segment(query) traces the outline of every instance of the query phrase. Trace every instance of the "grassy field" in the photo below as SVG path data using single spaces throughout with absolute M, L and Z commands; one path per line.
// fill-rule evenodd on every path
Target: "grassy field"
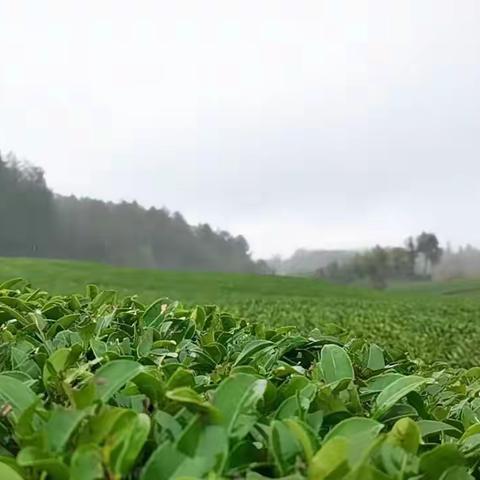
M 465 366 L 480 364 L 480 298 L 478 281 L 397 285 L 385 292 L 378 292 L 367 289 L 332 285 L 304 278 L 205 273 L 164 272 L 152 270 L 135 270 L 90 263 L 24 259 L 4 259 L 0 260 L 0 281 L 20 276 L 31 282 L 33 286 L 58 294 L 66 294 L 83 290 L 87 284 L 94 283 L 105 289 L 116 289 L 121 295 L 138 294 L 141 301 L 148 303 L 159 297 L 170 297 L 187 305 L 200 304 L 217 304 L 239 315 L 271 325 L 297 325 L 306 332 L 318 328 L 326 332 L 344 329 L 346 335 L 360 337 L 395 350 L 406 351 L 417 358 L 428 362 L 442 361 Z
M 115 289 L 124 294 L 139 293 L 144 301 L 154 300 L 159 297 L 169 297 L 187 303 L 209 303 L 228 304 L 239 299 L 261 299 L 273 297 L 292 298 L 316 298 L 330 296 L 370 297 L 376 293 L 360 288 L 345 288 L 305 278 L 214 273 L 181 272 L 120 268 L 94 263 L 53 260 L 23 259 L 14 259 L 0 258 L 0 281 L 15 277 L 22 277 L 29 280 L 36 287 L 45 289 L 53 293 L 66 294 L 78 291 L 86 285 L 93 283 L 105 288 Z
M 210 303 L 227 304 L 238 299 L 265 299 L 273 297 L 290 298 L 309 298 L 316 299 L 328 297 L 361 298 L 381 301 L 385 299 L 420 297 L 425 301 L 443 299 L 448 296 L 474 299 L 477 293 L 480 300 L 480 281 L 457 281 L 442 283 L 407 283 L 394 285 L 385 292 L 378 292 L 359 287 L 339 286 L 316 280 L 298 277 L 264 276 L 235 274 L 183 272 L 121 268 L 95 263 L 70 261 L 14 258 L 0 258 L 0 282 L 15 277 L 25 278 L 38 288 L 42 288 L 54 293 L 63 294 L 74 293 L 86 285 L 93 283 L 105 288 L 117 290 L 124 295 L 138 293 L 145 302 L 164 296 L 187 303 Z

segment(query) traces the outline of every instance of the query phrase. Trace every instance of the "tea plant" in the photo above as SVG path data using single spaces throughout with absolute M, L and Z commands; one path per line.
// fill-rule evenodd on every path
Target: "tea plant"
M 144 306 L 135 296 L 118 299 L 115 292 L 88 285 L 85 293 L 58 297 L 30 287 L 19 279 L 0 284 L 0 480 L 55 480 L 138 479 L 142 480 L 246 478 L 253 480 L 265 478 L 378 480 L 447 480 L 480 478 L 480 369 L 435 369 L 402 354 L 385 352 L 379 344 L 352 337 L 334 325 L 311 329 L 303 334 L 296 326 L 277 326 L 257 320 L 254 314 L 246 321 L 211 305 L 188 308 L 165 298 Z
M 401 353 L 409 353 L 417 359 L 429 365 L 436 362 L 447 362 L 449 366 L 468 367 L 480 365 L 480 304 L 478 299 L 431 299 L 427 297 L 413 298 L 394 298 L 386 295 L 377 299 L 359 298 L 345 298 L 334 296 L 316 299 L 262 299 L 237 302 L 227 308 L 241 317 L 261 319 L 270 325 L 296 324 L 301 331 L 309 332 L 314 328 L 320 328 L 334 324 L 338 331 L 343 331 L 353 338 L 357 337 L 380 344 L 389 350 Z

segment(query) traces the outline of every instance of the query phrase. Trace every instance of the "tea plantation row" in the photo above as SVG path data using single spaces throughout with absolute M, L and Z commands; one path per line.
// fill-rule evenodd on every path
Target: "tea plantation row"
M 261 320 L 271 325 L 296 325 L 301 331 L 308 332 L 316 328 L 349 338 L 358 338 L 379 343 L 393 352 L 402 353 L 409 353 L 412 359 L 429 364 L 439 362 L 454 366 L 466 367 L 480 365 L 480 305 L 478 300 L 466 298 L 433 301 L 427 298 L 393 298 L 386 296 L 382 299 L 328 297 L 319 299 L 259 300 L 238 302 L 229 309 L 242 316 Z
M 115 292 L 90 286 L 83 292 L 59 297 L 14 280 L 0 285 L 0 474 L 1 480 L 80 480 L 121 479 L 142 480 L 247 478 L 253 480 L 280 478 L 322 480 L 348 479 L 353 480 L 459 480 L 480 478 L 480 368 L 458 369 L 419 362 L 399 348 L 384 349 L 380 341 L 396 347 L 396 335 L 405 335 L 405 328 L 418 325 L 410 342 L 415 349 L 432 348 L 428 355 L 441 358 L 448 348 L 448 340 L 438 347 L 428 336 L 450 333 L 450 345 L 460 348 L 460 326 L 469 326 L 475 306 L 461 303 L 423 305 L 415 302 L 381 304 L 371 299 L 324 300 L 320 309 L 313 301 L 239 302 L 233 309 L 245 315 L 237 316 L 210 305 L 187 308 L 166 298 L 147 304 L 132 296 L 119 298 Z M 468 364 L 476 358 L 471 344 L 465 342 L 462 359 Z M 463 362 L 452 354 L 451 365 Z M 377 328 L 379 336 L 369 342 Z

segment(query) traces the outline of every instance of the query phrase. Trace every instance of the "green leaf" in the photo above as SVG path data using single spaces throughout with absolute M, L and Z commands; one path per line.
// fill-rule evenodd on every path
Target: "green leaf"
M 259 464 L 263 462 L 265 458 L 265 450 L 247 439 L 234 444 L 229 452 L 228 457 L 228 464 L 225 471 L 232 472 L 234 471 L 240 473 L 248 469 L 253 464 Z
M 70 464 L 70 470 L 71 480 L 100 480 L 104 478 L 101 452 L 98 446 L 91 444 L 87 444 L 85 445 L 80 445 L 73 454 Z
M 90 300 L 91 301 L 99 294 L 99 290 L 97 286 L 93 284 L 88 284 L 86 287 L 86 295 Z
M 454 466 L 447 469 L 442 475 L 439 480 L 475 480 L 473 476 L 469 474 L 467 469 L 464 467 Z
M 421 435 L 422 437 L 426 437 L 432 435 L 436 435 L 442 433 L 458 438 L 462 437 L 462 432 L 457 428 L 449 424 L 443 422 L 431 420 L 420 420 L 416 423 L 420 429 Z
M 404 375 L 397 373 L 388 373 L 379 375 L 372 377 L 367 381 L 367 385 L 362 390 L 362 392 L 367 393 L 375 393 L 380 392 L 392 383 L 400 378 L 404 378 Z
M 388 410 L 388 412 L 381 417 L 383 423 L 387 424 L 391 424 L 402 418 L 409 417 L 416 417 L 418 414 L 417 410 L 408 403 L 396 403 L 393 407 Z
M 409 453 L 416 454 L 420 444 L 421 436 L 419 427 L 411 418 L 402 418 L 396 422 L 392 430 L 387 434 L 387 443 L 400 447 Z
M 186 478 L 202 478 L 208 474 L 222 471 L 226 462 L 228 450 L 228 441 L 224 427 L 214 425 L 204 425 L 201 417 L 197 416 L 193 419 L 176 446 L 167 441 L 154 451 L 147 462 L 141 476 L 141 480 L 162 480 Z M 183 442 L 183 448 L 188 454 L 180 450 L 179 445 Z
M 367 368 L 374 371 L 377 370 L 382 370 L 385 366 L 385 361 L 382 349 L 375 344 L 371 344 L 369 348 L 368 359 L 367 364 Z
M 178 367 L 170 377 L 167 382 L 167 389 L 171 390 L 172 389 L 180 387 L 190 387 L 194 386 L 195 382 L 194 373 L 192 370 L 188 370 L 182 367 Z
M 160 410 L 155 413 L 153 417 L 155 421 L 162 429 L 162 430 L 170 432 L 172 439 L 177 440 L 180 436 L 182 432 L 182 428 L 178 421 L 171 415 L 163 411 Z
M 47 360 L 43 368 L 43 383 L 47 387 L 53 376 L 57 376 L 59 372 L 65 369 L 68 364 L 68 360 L 71 352 L 71 348 L 59 348 L 52 353 Z
M 139 341 L 137 348 L 137 354 L 139 358 L 148 356 L 152 348 L 153 344 L 153 334 L 154 330 L 151 328 L 146 328 L 142 334 Z
M 204 425 L 201 417 L 199 416 L 192 422 L 192 426 L 197 423 L 192 430 L 187 428 L 185 432 L 185 437 L 192 436 L 196 438 L 191 438 L 185 443 L 190 452 L 189 458 L 178 468 L 176 475 L 181 476 L 197 476 L 201 477 L 208 472 L 221 472 L 226 462 L 228 453 L 228 440 L 226 432 L 222 426 L 216 425 Z M 178 446 L 179 450 L 183 439 L 179 439 Z M 185 451 L 183 452 L 189 454 Z
M 23 478 L 18 472 L 8 465 L 2 462 L 0 462 L 0 479 L 3 480 L 23 480 Z
M 351 361 L 349 356 L 345 350 L 337 345 L 333 344 L 329 344 L 322 347 L 320 364 L 326 384 L 331 384 L 346 379 L 354 380 L 354 373 Z
M 207 401 L 202 398 L 197 392 L 188 387 L 180 387 L 176 389 L 171 390 L 166 393 L 167 398 L 195 411 L 206 412 L 214 412 L 212 405 Z
M 248 471 L 246 476 L 246 480 L 271 480 L 271 477 L 265 476 L 262 475 L 257 472 Z M 299 473 L 294 473 L 294 474 L 282 477 L 277 477 L 277 480 L 305 480 L 305 477 Z
M 282 421 L 274 420 L 271 425 L 269 440 L 269 447 L 275 462 L 278 472 L 280 476 L 285 475 L 293 471 L 296 462 L 295 457 L 301 453 L 301 446 L 286 424 L 285 425 Z
M 69 480 L 69 468 L 61 461 L 55 458 L 50 457 L 50 456 L 36 447 L 26 447 L 20 451 L 17 457 L 17 464 L 25 468 L 29 467 L 43 472 L 47 472 L 49 476 L 52 480 Z
M 282 421 L 289 429 L 301 447 L 302 448 L 304 457 L 308 465 L 310 463 L 316 450 L 315 445 L 312 440 L 312 438 L 307 430 L 308 427 L 300 421 L 295 419 L 286 419 Z
M 86 416 L 87 412 L 86 410 L 68 410 L 62 407 L 59 407 L 52 412 L 50 417 L 44 428 L 45 444 L 49 452 L 56 453 L 61 452 L 64 448 L 70 437 L 81 421 Z
M 18 308 L 21 310 L 29 312 L 33 309 L 26 303 L 19 298 L 18 297 L 0 296 L 0 305 L 3 304 L 13 308 Z
M 2 311 L 9 315 L 12 319 L 16 319 L 21 325 L 25 326 L 29 326 L 32 322 L 30 321 L 17 310 L 8 306 L 4 303 L 0 304 L 0 312 Z
M 353 480 L 392 480 L 393 477 L 387 475 L 372 465 L 364 463 L 357 468 L 349 475 L 344 479 Z
M 169 303 L 168 299 L 164 298 L 160 298 L 151 304 L 143 313 L 142 318 L 143 324 L 147 327 L 157 327 L 163 320 L 163 313 L 165 309 L 165 305 Z
M 179 465 L 183 463 L 187 457 L 182 453 L 170 442 L 165 442 L 154 451 L 149 458 L 144 468 L 140 477 L 141 480 L 168 480 L 172 478 Z
M 410 392 L 415 390 L 427 382 L 427 379 L 416 376 L 405 376 L 394 381 L 385 388 L 377 397 L 373 414 L 373 418 L 379 418 L 386 413 L 391 408 L 402 398 Z
M 25 281 L 24 280 L 24 279 L 20 277 L 18 277 L 11 279 L 7 280 L 0 284 L 0 290 L 4 290 L 13 289 L 11 288 Z
M 273 342 L 265 340 L 253 340 L 245 346 L 235 361 L 233 365 L 235 366 L 244 364 L 249 362 L 255 354 L 259 352 L 268 348 L 271 348 L 274 344 Z
M 96 385 L 96 398 L 104 402 L 106 402 L 127 383 L 143 371 L 144 367 L 137 362 L 130 360 L 113 360 L 97 370 L 91 382 Z
M 107 303 L 113 303 L 115 299 L 116 295 L 116 291 L 110 290 L 105 290 L 107 291 L 103 291 L 97 295 L 96 296 L 90 304 L 90 308 L 94 311 L 98 310 L 100 307 Z
M 105 441 L 105 439 L 109 436 L 115 425 L 123 415 L 130 415 L 134 412 L 124 408 L 115 407 L 108 405 L 102 405 L 96 416 L 90 418 L 86 427 L 81 430 L 80 434 L 79 443 L 94 444 L 98 445 Z
M 326 436 L 324 440 L 324 445 L 336 438 L 345 438 L 348 442 L 348 447 L 346 453 L 350 467 L 358 466 L 361 462 L 370 448 L 373 442 L 385 425 L 371 419 L 362 417 L 353 417 L 344 420 L 337 424 L 332 429 Z
M 324 441 L 326 442 L 333 438 L 342 437 L 350 438 L 358 435 L 368 439 L 372 439 L 376 437 L 384 427 L 383 424 L 371 419 L 362 417 L 352 417 L 342 421 L 333 427 L 326 435 Z
M 348 462 L 348 454 L 349 444 L 347 439 L 343 437 L 336 437 L 326 442 L 318 452 L 314 456 L 308 470 L 308 476 L 309 480 L 331 480 L 343 478 L 350 470 Z
M 420 470 L 424 475 L 426 480 L 437 480 L 451 468 L 451 467 L 464 465 L 464 458 L 460 453 L 457 446 L 453 444 L 444 444 L 438 446 L 422 455 L 420 459 Z
M 13 415 L 17 418 L 29 407 L 37 400 L 37 397 L 33 391 L 21 381 L 8 375 L 0 374 L 0 401 L 5 405 L 10 406 L 13 410 Z
M 459 443 L 463 443 L 468 437 L 480 434 L 480 423 L 476 423 L 478 424 L 474 424 L 469 427 L 468 428 L 461 437 Z
M 466 434 L 460 439 L 459 443 L 461 446 L 463 452 L 470 454 L 474 452 L 478 452 L 480 445 L 480 433 L 474 433 L 471 426 L 468 431 L 467 430 L 468 434 Z
M 148 370 L 140 373 L 131 380 L 136 385 L 140 392 L 147 396 L 154 405 L 156 405 L 164 398 L 165 394 L 165 387 L 162 381 L 157 378 L 152 374 L 148 373 Z
M 64 383 L 63 387 L 69 395 L 71 399 L 72 404 L 75 408 L 80 409 L 86 408 L 92 405 L 95 401 L 97 399 L 96 394 L 96 386 L 94 382 L 90 380 L 83 388 L 79 389 L 75 389 Z
M 110 471 L 116 476 L 122 478 L 129 473 L 135 461 L 147 439 L 150 429 L 150 418 L 145 414 L 136 414 L 133 412 L 128 412 L 128 414 L 121 416 L 114 426 L 110 434 L 113 440 L 110 445 L 111 451 L 109 461 Z
M 278 408 L 275 417 L 280 420 L 292 417 L 296 417 L 303 418 L 308 411 L 313 400 L 317 392 L 317 387 L 311 381 L 305 385 L 305 387 L 298 391 L 293 395 L 282 402 L 282 403 Z
M 214 395 L 213 405 L 217 408 L 221 415 L 229 436 L 240 439 L 247 435 L 250 430 L 256 422 L 257 414 L 257 404 L 264 394 L 267 387 L 267 381 L 249 374 L 239 373 L 231 376 L 224 380 L 217 388 Z

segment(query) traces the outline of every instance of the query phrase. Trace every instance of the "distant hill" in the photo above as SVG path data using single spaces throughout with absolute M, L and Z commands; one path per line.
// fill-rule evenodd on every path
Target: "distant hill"
M 341 263 L 345 262 L 352 258 L 356 252 L 352 250 L 317 250 L 297 249 L 293 255 L 285 259 L 277 256 L 267 260 L 267 264 L 279 275 L 287 275 L 300 276 L 313 274 L 317 269 L 322 268 L 335 261 Z

